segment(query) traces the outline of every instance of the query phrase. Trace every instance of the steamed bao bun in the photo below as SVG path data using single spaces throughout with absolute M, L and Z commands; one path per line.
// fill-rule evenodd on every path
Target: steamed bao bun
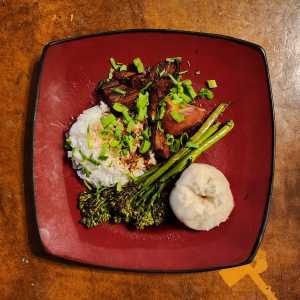
M 222 222 L 226 221 L 233 209 L 234 205 L 233 198 L 228 181 L 221 171 L 210 165 L 204 164 L 192 163 L 181 175 L 170 195 L 170 205 L 176 217 L 188 227 L 197 230 L 205 230 L 207 231 L 217 226 Z

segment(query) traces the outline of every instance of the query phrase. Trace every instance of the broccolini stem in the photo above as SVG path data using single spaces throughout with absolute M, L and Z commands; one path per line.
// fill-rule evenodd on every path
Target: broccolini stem
M 230 120 L 219 130 L 214 134 L 206 139 L 199 147 L 199 148 L 193 150 L 176 164 L 175 166 L 161 177 L 159 181 L 163 183 L 166 182 L 173 177 L 178 174 L 182 172 L 188 165 L 189 164 L 196 160 L 201 154 L 212 146 L 226 135 L 232 130 L 234 126 L 234 121 Z M 207 132 L 207 136 L 209 134 L 208 133 L 209 129 Z

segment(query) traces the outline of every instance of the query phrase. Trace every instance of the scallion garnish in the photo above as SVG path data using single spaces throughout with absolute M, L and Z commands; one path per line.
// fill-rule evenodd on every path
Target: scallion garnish
M 141 145 L 139 149 L 139 152 L 142 154 L 144 154 L 150 150 L 151 146 L 151 142 L 148 140 L 144 140 Z
M 212 89 L 217 87 L 218 86 L 216 80 L 207 80 L 207 84 L 208 88 Z
M 214 97 L 214 95 L 212 91 L 206 88 L 202 88 L 199 93 L 200 97 L 202 98 L 206 97 L 208 100 L 212 100 Z
M 185 118 L 184 115 L 176 111 L 171 111 L 170 114 L 173 119 L 177 122 L 179 123 L 183 121 L 184 121 Z
M 117 121 L 115 116 L 113 114 L 109 114 L 104 116 L 103 115 L 100 120 L 103 127 L 105 128 L 110 125 L 114 126 L 115 125 Z
M 116 87 L 111 89 L 113 90 L 112 91 L 116 93 L 124 96 L 125 94 L 126 96 L 126 91 L 120 88 Z
M 144 66 L 140 58 L 138 57 L 133 59 L 133 63 L 135 66 L 138 72 L 139 73 L 143 73 L 144 71 Z

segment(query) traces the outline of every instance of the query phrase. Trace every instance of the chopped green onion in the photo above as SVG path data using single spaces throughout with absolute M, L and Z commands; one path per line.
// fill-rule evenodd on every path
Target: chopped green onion
M 143 93 L 151 86 L 153 82 L 151 81 L 147 83 L 140 91 L 142 93 Z
M 90 171 L 84 167 L 83 166 L 80 170 L 82 174 L 83 174 L 88 177 L 91 175 L 91 171 Z
M 121 192 L 122 190 L 122 186 L 120 182 L 117 182 L 116 186 L 116 190 L 117 192 Z
M 182 104 L 186 102 L 182 99 L 182 98 L 177 95 L 179 94 L 172 94 L 172 99 L 173 97 L 172 102 L 175 104 Z
M 133 152 L 134 150 L 134 138 L 130 135 L 127 135 L 123 136 L 123 141 L 128 147 L 129 148 L 129 152 Z
M 137 99 L 136 103 L 137 113 L 138 111 L 136 118 L 137 120 L 142 122 L 147 116 L 147 108 L 149 104 L 149 93 L 147 92 L 144 94 L 140 92 Z
M 83 160 L 88 160 L 88 158 L 83 152 L 80 148 L 79 151 L 79 152 Z
M 126 131 L 129 133 L 131 133 L 133 129 L 135 126 L 135 122 L 131 119 L 128 123 Z
M 123 156 L 127 156 L 129 153 L 130 152 L 126 149 L 122 149 L 121 153 L 119 153 Z
M 143 138 L 146 139 L 150 139 L 151 133 L 151 129 L 148 127 L 144 129 L 142 133 Z
M 171 114 L 171 116 L 175 121 L 179 123 L 183 121 L 184 121 L 185 118 L 184 115 L 176 111 L 171 111 L 170 116 Z
M 113 104 L 113 109 L 118 112 L 123 113 L 124 111 L 128 111 L 128 107 L 120 103 L 117 102 Z
M 182 83 L 182 84 L 186 86 L 191 85 L 192 85 L 192 81 L 189 79 L 185 79 L 187 80 L 183 80 Z
M 168 76 L 172 81 L 174 85 L 178 85 L 178 81 L 170 74 L 168 74 Z
M 124 120 L 127 124 L 131 122 L 132 120 L 133 122 L 133 120 L 129 114 L 128 111 L 124 111 L 123 114 Z
M 195 91 L 192 86 L 192 81 L 188 79 L 183 81 L 182 82 L 182 83 L 188 93 L 193 100 L 197 95 Z
M 72 150 L 72 145 L 70 137 L 66 138 L 64 145 L 65 150 L 70 151 Z
M 170 62 L 176 62 L 174 61 L 181 62 L 182 61 L 182 57 L 169 57 L 165 59 L 167 60 L 165 61 Z
M 116 138 L 120 139 L 122 136 L 123 125 L 122 127 L 119 123 L 115 128 L 114 135 Z
M 174 140 L 174 136 L 171 134 L 167 133 L 166 136 L 167 144 L 170 145 L 172 144 Z
M 121 71 L 127 71 L 127 66 L 119 62 L 117 63 L 114 58 L 110 58 L 110 62 L 114 70 Z
M 94 159 L 91 153 L 90 158 L 89 156 L 87 160 L 93 164 L 97 166 L 100 165 L 100 162 Z
M 199 145 L 193 142 L 189 141 L 186 143 L 186 147 L 188 148 L 195 149 L 199 148 Z
M 112 68 L 111 67 L 109 73 L 108 77 L 108 81 L 112 79 L 113 77 L 114 69 Z
M 166 110 L 166 103 L 165 101 L 161 101 L 158 109 L 158 116 L 157 114 L 158 120 L 162 120 L 165 114 Z
M 143 73 L 144 71 L 144 66 L 140 58 L 138 57 L 133 59 L 133 63 L 137 69 L 138 73 Z
M 159 77 L 162 77 L 166 72 L 166 70 L 164 69 L 159 73 Z
M 112 91 L 118 94 L 122 95 L 126 95 L 126 91 L 121 89 L 117 87 L 116 88 L 112 88 Z
M 207 80 L 207 86 L 211 89 L 216 88 L 218 86 L 216 80 Z
M 128 124 L 131 120 L 132 122 L 132 119 L 129 114 L 128 111 L 128 107 L 120 103 L 114 103 L 113 105 L 113 109 L 118 112 L 122 113 L 125 121 Z
M 109 151 L 108 146 L 109 145 L 105 144 L 103 145 L 102 145 L 100 153 L 98 158 L 101 160 L 106 160 L 108 157 L 108 153 Z
M 114 58 L 110 58 L 110 62 L 112 66 L 115 70 L 118 70 L 119 69 L 117 64 Z
M 119 71 L 127 71 L 127 66 L 123 64 L 121 64 L 119 68 Z
M 183 147 L 187 142 L 189 137 L 187 133 L 183 133 L 180 137 L 180 142 Z
M 116 140 L 112 139 L 114 140 L 111 140 L 110 145 L 111 147 L 115 148 L 119 146 L 120 144 L 120 142 Z
M 151 146 L 151 142 L 148 140 L 144 140 L 141 145 L 139 151 L 141 154 L 144 154 L 150 150 Z
M 175 153 L 179 151 L 180 147 L 180 140 L 178 139 L 174 139 L 172 144 L 170 145 L 170 149 L 172 153 Z
M 105 80 L 100 80 L 97 85 L 96 90 L 98 90 L 102 88 L 102 87 L 105 82 Z
M 109 114 L 104 116 L 103 115 L 100 120 L 103 127 L 105 128 L 110 125 L 114 126 L 115 125 L 117 121 L 115 116 L 113 114 Z
M 202 88 L 199 93 L 200 97 L 202 98 L 206 97 L 209 101 L 210 100 L 214 98 L 214 95 L 212 91 L 206 88 Z
M 94 146 L 92 133 L 90 127 L 90 125 L 88 125 L 87 132 L 87 138 L 86 136 L 87 141 L 87 145 L 89 149 L 93 149 Z
M 157 129 L 162 132 L 164 132 L 164 128 L 163 130 L 160 119 L 157 123 Z
M 182 75 L 188 72 L 188 70 L 184 70 L 177 73 L 180 75 Z

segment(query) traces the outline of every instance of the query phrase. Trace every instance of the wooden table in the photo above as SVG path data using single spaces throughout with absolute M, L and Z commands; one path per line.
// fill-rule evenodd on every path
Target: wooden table
M 300 21 L 300 0 L 238 1 L 202 1 L 174 0 L 162 1 L 59 0 L 55 1 L 13 0 L 0 0 L 0 7 L 0 123 L 0 299 L 8 300 L 21 299 L 180 299 L 279 299 L 300 299 L 300 140 Z M 104 270 L 80 265 L 49 257 L 43 253 L 37 235 L 33 207 L 28 184 L 28 163 L 30 159 L 25 152 L 30 137 L 26 134 L 27 119 L 33 100 L 33 90 L 37 81 L 33 66 L 40 56 L 43 45 L 50 40 L 71 36 L 127 28 L 169 28 L 225 34 L 256 42 L 265 48 L 268 56 L 276 113 L 277 147 L 276 170 L 270 219 L 256 264 L 227 272 L 214 272 L 176 275 L 131 273 Z M 262 280 L 273 289 L 271 291 L 264 289 Z

